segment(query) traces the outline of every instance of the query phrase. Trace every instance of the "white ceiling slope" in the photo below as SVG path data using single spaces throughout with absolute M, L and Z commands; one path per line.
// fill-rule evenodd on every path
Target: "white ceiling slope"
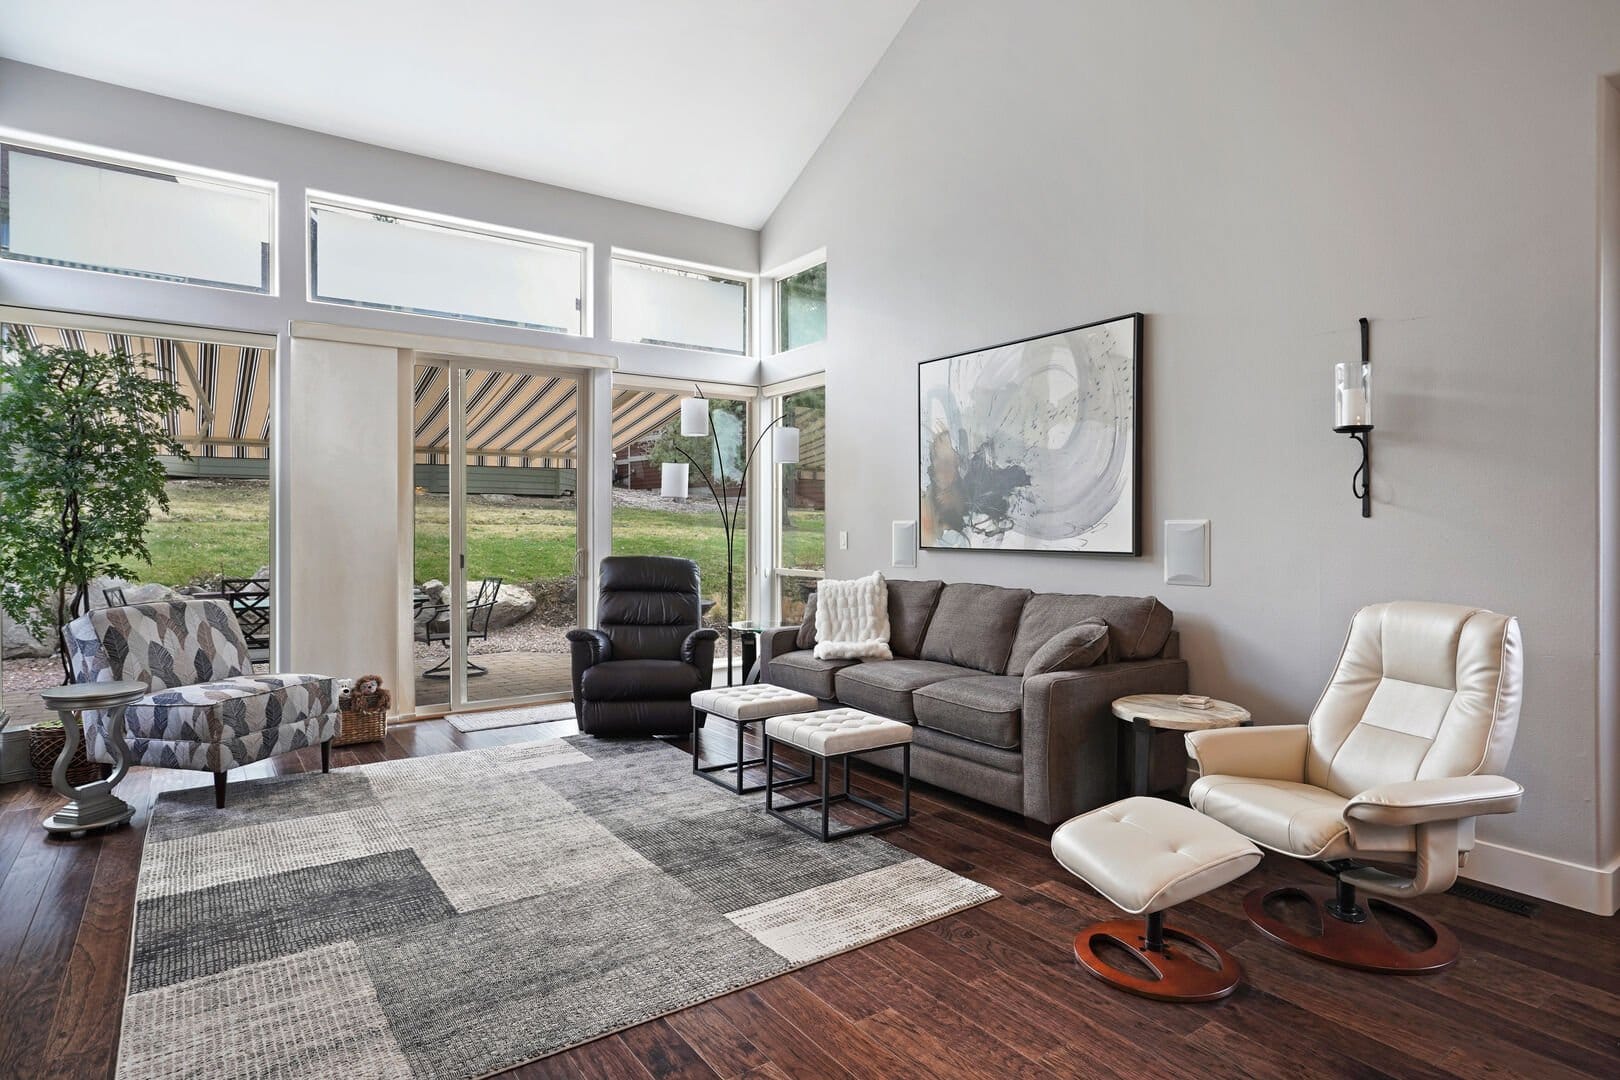
M 49 68 L 383 146 L 756 229 L 777 205 L 916 5 L 914 0 L 278 0 L 273 3 L 222 3 L 217 0 L 75 0 L 71 3 L 0 0 L 0 55 Z

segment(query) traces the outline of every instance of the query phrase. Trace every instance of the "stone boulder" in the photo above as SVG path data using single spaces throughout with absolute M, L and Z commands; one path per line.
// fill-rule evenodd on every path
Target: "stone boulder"
M 536 608 L 537 600 L 529 590 L 516 586 L 503 584 L 498 591 L 495 605 L 490 617 L 489 628 L 494 630 L 513 625 L 528 617 Z M 432 600 L 416 618 L 418 625 L 426 622 L 442 601 L 447 585 L 437 579 L 424 582 L 421 588 Z M 477 598 L 479 583 L 471 580 L 466 587 L 467 602 L 471 604 Z M 432 629 L 441 632 L 447 628 L 448 614 L 443 612 L 433 623 Z
M 179 590 L 157 583 L 136 583 L 114 577 L 99 577 L 91 582 L 89 592 L 91 609 L 101 609 L 108 606 L 104 592 L 107 588 L 120 588 L 124 590 L 124 598 L 127 604 L 133 605 L 186 599 L 188 595 Z
M 0 659 L 49 658 L 57 652 L 54 644 L 48 645 L 35 638 L 27 628 L 13 621 L 9 615 L 0 612 Z

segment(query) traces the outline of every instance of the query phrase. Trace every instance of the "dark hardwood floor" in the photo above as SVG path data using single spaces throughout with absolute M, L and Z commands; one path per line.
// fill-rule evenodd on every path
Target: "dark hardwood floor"
M 1463 943 L 1463 959 L 1450 973 L 1422 978 L 1375 977 L 1317 964 L 1262 940 L 1242 916 L 1241 897 L 1257 885 L 1315 876 L 1309 868 L 1270 858 L 1248 877 L 1177 910 L 1169 920 L 1224 943 L 1245 964 L 1246 981 L 1230 999 L 1211 1005 L 1158 1004 L 1110 991 L 1076 966 L 1069 944 L 1079 926 L 1117 913 L 1054 863 L 1044 837 L 966 800 L 922 788 L 911 827 L 885 834 L 888 841 L 1000 890 L 1000 900 L 512 1071 L 505 1076 L 527 1078 L 1166 1077 L 1568 1077 L 1620 1075 L 1620 923 L 1547 905 L 1529 919 L 1449 896 L 1424 899 L 1418 907 L 1448 923 Z M 76 841 L 48 841 L 38 824 L 56 798 L 26 783 L 0 790 L 0 1077 L 93 1079 L 113 1076 L 136 876 L 151 802 L 162 789 L 209 783 L 204 774 L 136 769 L 119 789 L 140 811 L 130 827 Z M 526 740 L 571 731 L 572 723 L 464 734 L 435 721 L 399 726 L 385 743 L 335 750 L 334 767 Z M 319 769 L 312 750 L 233 773 L 233 778 Z M 867 776 L 860 785 L 884 794 L 888 782 Z

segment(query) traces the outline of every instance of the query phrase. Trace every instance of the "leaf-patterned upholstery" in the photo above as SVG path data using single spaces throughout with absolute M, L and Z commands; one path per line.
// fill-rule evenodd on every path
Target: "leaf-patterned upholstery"
M 125 708 L 125 727 L 131 763 L 219 772 L 328 740 L 340 731 L 334 682 L 330 676 L 310 674 L 253 675 L 247 643 L 227 604 L 214 599 L 155 603 L 94 610 L 71 622 L 63 632 L 77 683 L 129 680 L 144 682 L 153 692 Z M 87 752 L 93 760 L 112 761 L 104 736 L 104 713 L 84 713 Z

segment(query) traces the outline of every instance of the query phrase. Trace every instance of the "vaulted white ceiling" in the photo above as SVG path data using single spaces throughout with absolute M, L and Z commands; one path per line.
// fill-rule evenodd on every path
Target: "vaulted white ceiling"
M 215 0 L 78 0 L 66 3 L 0 0 L 0 55 L 36 65 L 362 141 L 747 227 L 759 227 L 779 202 L 913 9 L 917 0 L 278 0 L 237 4 Z

